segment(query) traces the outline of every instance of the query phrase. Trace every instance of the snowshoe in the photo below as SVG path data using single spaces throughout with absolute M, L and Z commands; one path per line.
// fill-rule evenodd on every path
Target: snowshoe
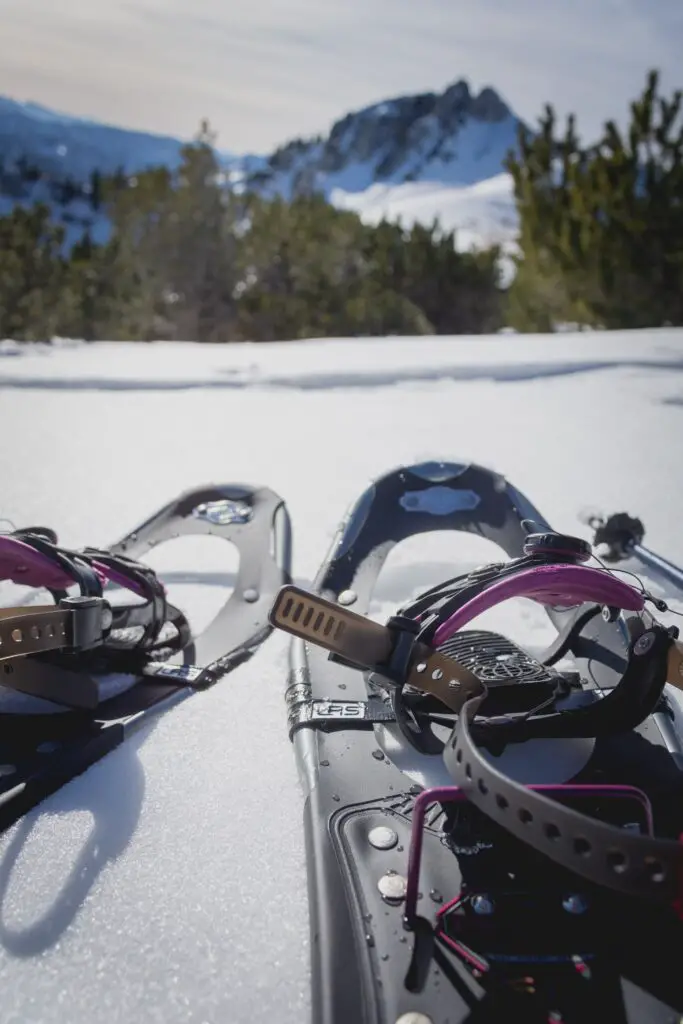
M 274 602 L 270 622 L 292 635 L 287 693 L 288 725 L 306 795 L 304 818 L 309 872 L 314 1019 L 318 1024 L 435 1024 L 494 1021 L 671 1023 L 683 1014 L 683 987 L 671 965 L 683 948 L 683 752 L 678 705 L 666 696 L 666 682 L 683 689 L 683 655 L 676 628 L 660 624 L 648 608 L 664 609 L 647 590 L 595 561 L 589 542 L 556 533 L 529 500 L 498 474 L 473 464 L 434 463 L 397 469 L 372 484 L 348 512 L 309 592 L 287 584 Z M 384 625 L 368 615 L 373 592 L 391 547 L 414 534 L 442 530 L 470 531 L 498 544 L 502 560 L 448 580 L 407 602 Z M 547 651 L 535 654 L 473 622 L 480 614 L 513 597 L 525 597 L 544 607 L 558 636 Z
M 291 579 L 291 527 L 284 500 L 268 489 L 229 484 L 207 486 L 185 492 L 108 549 L 68 550 L 59 545 L 56 533 L 45 527 L 24 528 L 0 535 L 0 578 L 48 595 L 52 603 L 0 608 L 0 828 L 6 828 L 35 804 L 120 744 L 131 730 L 199 690 L 206 689 L 251 656 L 272 630 L 267 614 L 280 587 Z M 201 635 L 193 636 L 187 615 L 168 601 L 162 579 L 140 558 L 166 541 L 191 534 L 210 535 L 231 542 L 239 553 L 239 567 L 233 591 Z M 109 600 L 113 586 L 126 601 Z

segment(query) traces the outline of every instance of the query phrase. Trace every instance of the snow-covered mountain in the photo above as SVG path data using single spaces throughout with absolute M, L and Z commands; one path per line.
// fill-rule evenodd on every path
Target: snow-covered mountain
M 514 240 L 517 222 L 509 176 L 503 171 L 506 154 L 515 147 L 520 120 L 491 87 L 474 94 L 462 79 L 443 91 L 396 97 L 348 114 L 333 124 L 327 135 L 290 141 L 269 155 L 218 153 L 234 185 L 288 198 L 303 192 L 320 191 L 336 206 L 356 210 L 364 219 L 377 220 L 384 216 L 409 223 L 440 221 L 444 227 L 458 230 L 458 247 L 497 242 L 507 246 Z M 128 175 L 153 165 L 176 166 L 183 143 L 180 139 L 117 128 L 56 113 L 41 106 L 0 98 L 0 214 L 15 202 L 46 198 L 61 220 L 66 209 L 70 236 L 76 237 L 90 218 L 95 236 L 101 236 L 100 218 L 79 207 L 87 201 L 91 171 L 112 173 L 120 166 Z M 42 178 L 27 191 L 16 169 L 20 160 L 39 170 Z M 67 179 L 82 187 L 82 194 L 64 204 L 59 201 L 59 183 Z
M 506 152 L 515 147 L 519 120 L 493 89 L 487 88 L 476 95 L 471 92 L 467 82 L 461 79 L 440 94 L 430 93 L 395 98 L 348 114 L 333 125 L 328 135 L 311 140 L 294 140 L 265 158 L 243 158 L 240 162 L 245 183 L 267 194 L 290 195 L 304 191 L 359 193 L 378 183 L 437 182 L 443 185 L 469 186 L 502 173 Z
M 150 166 L 161 165 L 175 166 L 179 161 L 183 141 L 176 138 L 120 128 L 55 112 L 36 104 L 0 97 L 0 159 L 6 166 L 22 158 L 46 174 L 84 183 L 95 168 L 103 174 L 112 174 L 120 167 L 129 175 Z

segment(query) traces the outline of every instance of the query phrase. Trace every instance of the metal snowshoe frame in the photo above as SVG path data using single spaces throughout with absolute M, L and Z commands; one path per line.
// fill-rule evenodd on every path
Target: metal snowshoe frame
M 59 546 L 55 533 L 39 527 L 0 536 L 0 570 L 2 578 L 49 590 L 55 604 L 2 609 L 0 616 L 0 682 L 5 689 L 5 711 L 0 713 L 0 825 L 5 828 L 31 807 L 120 744 L 133 729 L 196 692 L 210 687 L 251 656 L 273 630 L 267 616 L 277 589 L 291 579 L 291 522 L 284 500 L 269 488 L 236 483 L 207 485 L 184 492 L 107 549 L 90 548 L 74 551 Z M 167 600 L 165 589 L 154 571 L 139 559 L 165 541 L 192 535 L 217 537 L 234 545 L 240 558 L 233 590 L 200 636 L 193 636 L 186 615 Z M 105 587 L 109 581 L 136 595 L 133 602 L 110 604 Z M 19 701 L 6 700 L 10 690 Z
M 600 568 L 586 566 L 591 550 L 584 540 L 557 535 L 529 500 L 499 475 L 477 465 L 443 462 L 401 468 L 374 482 L 348 511 L 310 592 L 290 585 L 282 589 L 272 609 L 271 623 L 292 635 L 288 689 L 289 725 L 305 789 L 316 1019 L 322 1021 L 398 1019 L 409 1013 L 453 1013 L 452 1020 L 469 1020 L 469 1012 L 446 998 L 434 975 L 435 941 L 457 957 L 456 977 L 480 978 L 491 965 L 454 935 L 450 921 L 477 897 L 465 887 L 430 917 L 418 904 L 424 842 L 428 838 L 430 879 L 451 875 L 441 845 L 434 846 L 430 821 L 449 813 L 449 805 L 469 805 L 485 816 L 498 836 L 507 835 L 561 876 L 598 893 L 602 904 L 627 895 L 632 919 L 641 922 L 657 907 L 659 931 L 679 924 L 683 911 L 683 845 L 674 838 L 655 837 L 651 801 L 639 786 L 570 783 L 556 786 L 522 785 L 498 770 L 480 748 L 498 734 L 508 744 L 546 736 L 616 736 L 654 722 L 674 759 L 683 755 L 661 695 L 667 681 L 683 689 L 683 651 L 674 628 L 661 626 L 645 608 L 646 600 L 661 610 L 655 599 Z M 367 618 L 374 585 L 392 547 L 410 535 L 444 528 L 476 533 L 498 544 L 509 558 L 446 582 L 404 607 L 384 625 Z M 513 667 L 505 680 L 486 675 L 486 657 L 461 660 L 448 647 L 460 636 L 471 645 L 504 644 L 506 639 L 462 629 L 476 614 L 515 595 L 541 601 L 558 631 L 557 642 L 536 662 L 510 644 Z M 568 708 L 528 705 L 513 715 L 495 713 L 496 696 L 529 682 L 542 687 L 560 659 L 571 653 L 580 670 Z M 444 766 L 449 784 L 408 786 L 408 812 L 398 795 L 379 797 L 388 774 L 398 791 L 400 775 L 386 765 L 419 777 L 415 765 L 425 757 Z M 641 825 L 636 833 L 594 811 L 595 804 L 626 807 Z M 450 725 L 450 736 L 440 743 L 420 729 L 416 720 L 425 714 Z M 411 952 L 396 942 L 400 931 L 381 920 L 394 906 Z M 651 976 L 658 971 L 651 954 L 638 942 L 638 954 Z M 365 922 L 366 944 L 358 938 L 358 916 Z M 349 742 L 363 774 L 349 761 Z M 362 997 L 348 991 L 355 983 Z

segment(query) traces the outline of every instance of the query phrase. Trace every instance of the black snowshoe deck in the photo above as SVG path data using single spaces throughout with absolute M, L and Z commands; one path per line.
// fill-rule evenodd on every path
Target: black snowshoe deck
M 453 801 L 453 783 L 441 756 L 456 719 L 442 706 L 434 710 L 432 726 L 406 742 L 404 730 L 414 728 L 375 673 L 364 672 L 300 636 L 291 641 L 287 699 L 289 729 L 306 795 L 304 819 L 308 862 L 313 974 L 313 1019 L 318 1024 L 433 1024 L 505 1020 L 670 1022 L 683 1012 L 683 992 L 664 968 L 668 945 L 677 948 L 679 922 L 645 905 L 629 906 L 626 922 L 618 894 L 589 883 L 530 848 L 464 800 Z M 334 636 L 345 608 L 367 616 L 375 584 L 392 546 L 417 533 L 450 529 L 475 533 L 495 542 L 509 558 L 520 558 L 528 533 L 552 530 L 536 508 L 501 477 L 475 465 L 433 464 L 398 469 L 372 484 L 347 515 L 314 582 L 313 591 L 339 610 L 321 612 L 318 628 Z M 682 753 L 663 708 L 627 737 L 600 737 L 579 777 L 557 797 L 583 813 L 626 830 L 649 833 L 652 806 L 663 830 L 675 837 L 683 822 L 680 810 Z M 500 636 L 475 630 L 459 632 L 442 649 L 486 680 L 495 713 L 495 689 L 513 682 L 518 708 L 531 708 L 546 699 L 564 677 L 555 667 L 560 655 L 570 653 L 588 686 L 614 687 L 624 667 L 625 640 L 610 621 L 585 609 L 548 609 L 562 639 L 542 662 Z M 315 629 L 311 610 L 276 603 L 275 615 L 304 616 Z M 575 671 L 563 679 L 568 694 L 575 688 Z M 576 622 L 587 627 L 579 638 Z
M 181 495 L 104 552 L 95 553 L 99 563 L 126 559 L 137 573 L 138 559 L 163 542 L 187 535 L 215 536 L 233 544 L 239 553 L 239 567 L 232 592 L 204 631 L 193 638 L 184 614 L 166 602 L 161 621 L 154 623 L 153 600 L 126 608 L 111 607 L 111 627 L 123 626 L 122 632 L 160 626 L 157 645 L 142 650 L 125 642 L 96 645 L 89 649 L 49 653 L 2 661 L 0 681 L 25 700 L 28 709 L 0 714 L 0 828 L 6 828 L 36 804 L 114 749 L 137 727 L 200 690 L 211 687 L 250 657 L 273 631 L 267 616 L 278 589 L 291 580 L 291 524 L 283 498 L 267 488 L 228 483 L 194 489 Z M 88 598 L 62 599 L 55 610 L 76 609 Z M 43 551 L 37 532 L 19 531 L 30 536 Z M 42 538 L 53 544 L 57 539 L 42 532 Z

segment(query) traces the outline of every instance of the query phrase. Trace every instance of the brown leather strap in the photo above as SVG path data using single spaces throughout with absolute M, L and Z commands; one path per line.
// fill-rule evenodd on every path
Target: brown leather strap
M 299 638 L 313 642 L 358 667 L 381 672 L 381 666 L 387 664 L 393 649 L 395 638 L 390 629 L 350 610 L 293 585 L 287 585 L 280 590 L 270 613 L 270 620 L 273 625 Z M 408 683 L 439 698 L 451 710 L 458 712 L 470 697 L 486 693 L 483 685 L 472 672 L 451 658 L 419 642 L 414 646 L 409 665 Z
M 50 605 L 25 608 L 0 608 L 0 661 L 56 650 L 71 645 L 73 634 L 73 611 L 62 609 Z
M 669 654 L 667 676 L 667 682 L 679 690 L 683 690 L 683 642 L 677 641 L 672 644 Z

